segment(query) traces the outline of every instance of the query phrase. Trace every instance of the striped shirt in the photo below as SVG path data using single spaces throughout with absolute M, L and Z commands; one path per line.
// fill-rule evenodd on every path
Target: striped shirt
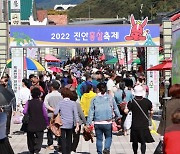
M 75 102 L 70 100 L 69 98 L 64 98 L 64 99 L 60 101 L 56 107 L 55 111 L 54 112 L 55 116 L 56 115 L 60 112 L 61 118 L 62 118 L 62 122 L 63 124 L 61 128 L 70 129 L 72 129 L 74 126 L 74 121 L 75 119 L 75 123 L 79 122 L 78 111 L 77 112 L 77 107 Z

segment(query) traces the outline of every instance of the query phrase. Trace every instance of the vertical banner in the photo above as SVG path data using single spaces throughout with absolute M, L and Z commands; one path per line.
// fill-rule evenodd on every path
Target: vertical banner
M 20 0 L 11 0 L 11 9 L 14 10 L 20 10 Z
M 20 15 L 21 10 L 20 12 L 21 7 L 20 0 L 11 0 L 11 4 L 10 2 L 11 6 L 11 25 L 21 25 L 21 13 Z
M 16 99 L 19 95 L 19 92 L 22 86 L 23 72 L 23 48 L 13 48 L 11 49 L 12 55 L 12 67 L 11 71 L 13 72 L 11 72 L 12 78 L 12 87 L 16 96 Z
M 131 71 L 132 62 L 133 62 L 132 48 L 130 47 L 128 47 L 127 50 L 127 71 Z
M 154 110 L 157 110 L 160 104 L 159 103 L 159 71 L 147 71 L 147 84 L 149 88 L 149 94 L 148 99 L 151 100 L 151 101 L 153 105 Z M 149 68 L 158 64 L 159 64 L 159 48 L 157 47 L 147 47 L 147 68 Z

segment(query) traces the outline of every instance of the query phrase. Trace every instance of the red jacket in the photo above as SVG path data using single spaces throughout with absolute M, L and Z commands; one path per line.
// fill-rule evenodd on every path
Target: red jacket
M 174 124 L 170 126 L 166 129 L 166 131 L 164 137 L 164 148 L 165 154 L 180 154 L 180 124 Z

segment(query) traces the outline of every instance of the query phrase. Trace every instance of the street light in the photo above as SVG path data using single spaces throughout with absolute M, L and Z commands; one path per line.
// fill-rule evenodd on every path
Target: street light
M 142 3 L 140 9 L 141 17 L 142 21 L 143 19 L 143 15 L 142 17 L 143 9 L 143 4 Z

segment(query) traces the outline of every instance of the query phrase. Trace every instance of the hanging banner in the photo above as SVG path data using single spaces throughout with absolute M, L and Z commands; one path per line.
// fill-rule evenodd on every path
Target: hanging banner
M 132 37 L 134 33 L 137 35 L 134 31 L 132 25 L 87 25 L 57 26 L 27 26 L 29 25 L 23 26 L 10 26 L 10 47 L 48 47 L 79 47 L 84 46 L 82 47 L 87 47 L 92 46 L 90 47 L 119 46 L 130 46 L 134 47 L 149 46 L 160 46 L 160 29 L 159 25 L 148 25 L 140 26 L 140 21 L 136 27 L 141 27 L 141 37 Z
M 21 16 L 20 11 L 21 7 L 20 0 L 11 0 L 10 3 L 11 1 L 10 5 L 11 3 L 10 7 L 11 5 L 11 25 L 21 25 Z
M 20 13 L 11 13 L 11 24 L 14 25 L 21 25 Z
M 24 68 L 23 70 L 23 48 L 13 48 L 11 49 L 12 57 L 12 67 L 11 72 L 12 70 L 11 74 L 12 82 L 12 87 L 16 96 L 16 99 L 19 95 L 19 92 L 22 86 L 23 72 Z
M 159 101 L 159 71 L 147 71 L 147 84 L 149 88 L 149 92 L 148 99 L 151 100 L 151 101 L 153 105 L 154 110 L 159 109 L 159 104 L 160 106 Z M 158 64 L 159 64 L 159 52 L 156 52 L 159 50 L 158 47 L 148 47 L 147 50 L 148 51 L 147 54 L 147 68 L 149 68 Z
M 20 8 L 20 0 L 12 0 L 10 1 L 11 3 L 11 10 L 18 10 L 19 12 Z

